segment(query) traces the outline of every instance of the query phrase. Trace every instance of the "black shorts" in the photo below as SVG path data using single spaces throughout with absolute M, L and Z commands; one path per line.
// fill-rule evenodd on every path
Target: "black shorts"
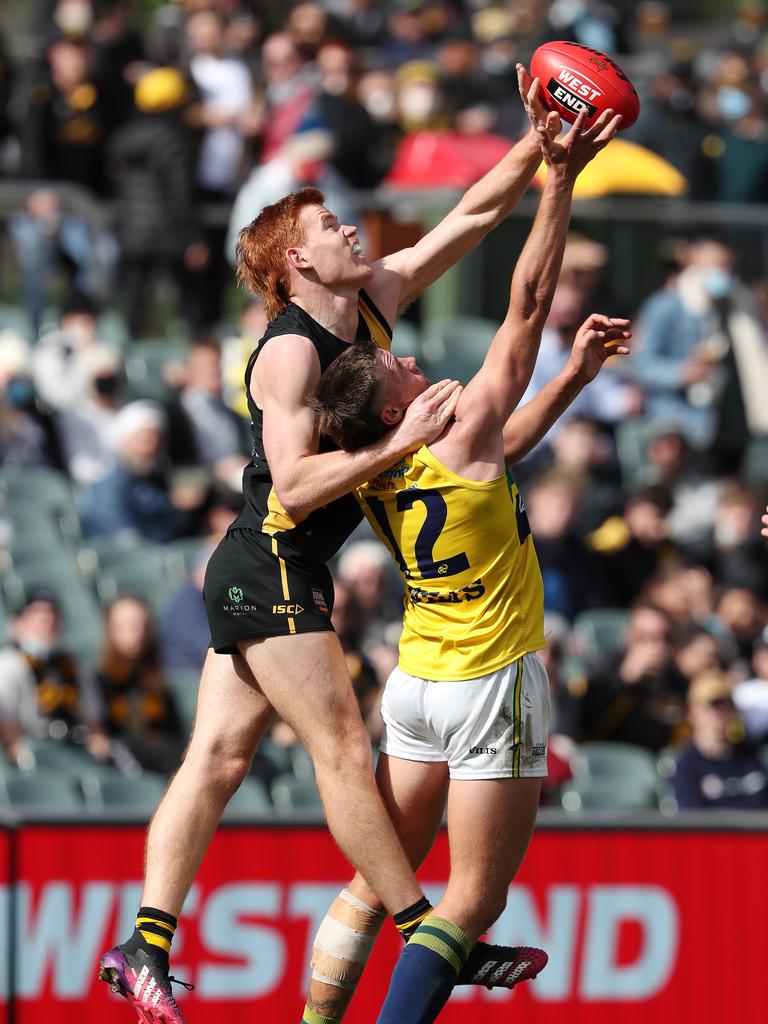
M 334 596 L 332 577 L 325 564 L 313 562 L 282 542 L 252 529 L 238 528 L 226 534 L 209 560 L 206 572 L 203 593 L 211 634 L 211 645 L 217 653 L 238 654 L 237 641 L 303 633 L 333 631 L 330 619 Z

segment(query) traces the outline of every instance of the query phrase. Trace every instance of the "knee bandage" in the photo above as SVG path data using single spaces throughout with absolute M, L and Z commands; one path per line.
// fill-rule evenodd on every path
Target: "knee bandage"
M 312 979 L 346 990 L 354 990 L 372 950 L 377 935 L 386 917 L 386 913 L 375 911 L 357 899 L 346 890 L 342 890 L 331 906 L 319 929 L 314 941 L 312 959 Z

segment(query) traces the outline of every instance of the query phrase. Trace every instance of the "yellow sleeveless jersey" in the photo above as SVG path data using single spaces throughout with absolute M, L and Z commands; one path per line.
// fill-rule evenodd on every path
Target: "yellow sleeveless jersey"
M 446 468 L 425 446 L 393 467 L 357 489 L 357 497 L 370 524 L 392 554 L 406 583 L 404 628 L 400 643 L 400 668 L 411 675 L 430 680 L 463 680 L 485 675 L 545 646 L 543 628 L 543 583 L 522 498 L 510 473 L 488 482 L 469 481 Z

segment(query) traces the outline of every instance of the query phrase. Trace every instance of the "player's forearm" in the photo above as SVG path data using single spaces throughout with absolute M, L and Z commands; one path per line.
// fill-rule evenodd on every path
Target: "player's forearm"
M 296 460 L 289 474 L 281 482 L 275 481 L 277 495 L 286 512 L 296 523 L 306 518 L 312 511 L 346 495 L 356 487 L 389 468 L 416 446 L 412 443 L 406 443 L 398 430 L 393 430 L 375 443 L 353 452 L 335 451 L 302 457 Z
M 575 177 L 558 168 L 551 168 L 546 181 L 537 213 L 530 233 L 517 262 L 511 283 L 508 318 L 517 321 L 538 321 L 543 325 L 548 315 L 561 268 L 571 209 Z
M 529 402 L 515 410 L 508 419 L 503 429 L 504 454 L 507 465 L 513 465 L 531 452 L 568 408 L 583 389 L 587 381 L 568 365 Z
M 531 130 L 516 144 L 504 158 L 466 192 L 453 211 L 453 215 L 477 221 L 477 230 L 485 233 L 504 219 L 515 206 L 527 189 L 541 161 L 541 154 L 536 133 Z

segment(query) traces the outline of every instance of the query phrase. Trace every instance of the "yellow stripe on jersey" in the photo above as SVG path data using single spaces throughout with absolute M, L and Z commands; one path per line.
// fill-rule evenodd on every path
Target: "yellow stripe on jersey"
M 469 481 L 447 468 L 424 446 L 387 471 L 357 489 L 357 496 L 372 527 L 393 555 L 406 583 L 404 627 L 400 643 L 400 667 L 410 675 L 431 680 L 463 680 L 485 675 L 545 646 L 543 631 L 543 584 L 523 503 L 514 480 L 505 475 L 486 482 Z
M 391 350 L 392 332 L 391 328 L 375 308 L 366 294 L 363 290 L 358 296 L 358 308 L 366 322 L 372 339 L 378 347 L 387 350 Z
M 278 497 L 273 486 L 270 490 L 267 501 L 268 513 L 262 524 L 262 531 L 266 534 L 271 536 L 279 532 L 284 532 L 292 529 L 297 525 L 284 508 Z

